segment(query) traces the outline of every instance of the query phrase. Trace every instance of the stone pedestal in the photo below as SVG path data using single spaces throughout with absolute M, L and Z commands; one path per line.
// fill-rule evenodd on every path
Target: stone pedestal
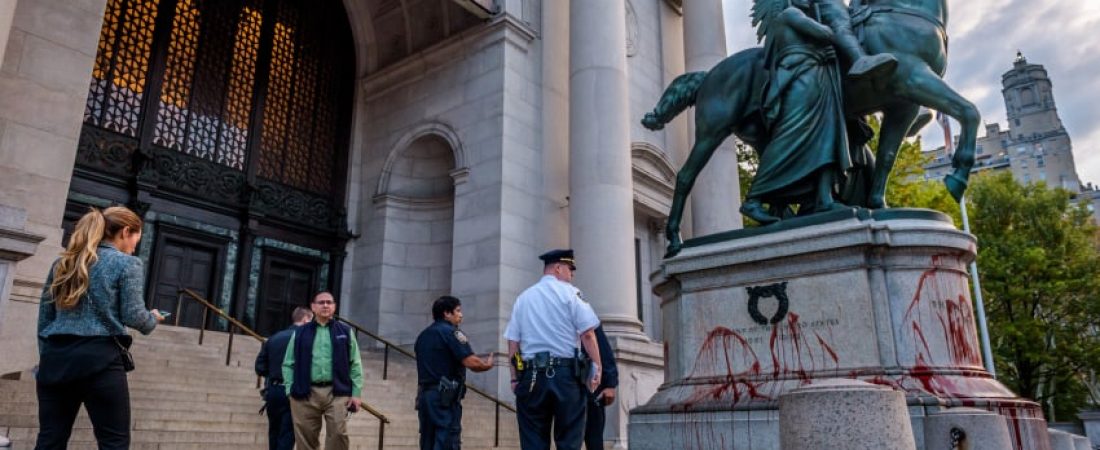
M 1073 436 L 1074 448 L 1076 450 L 1092 450 L 1092 446 L 1091 446 L 1087 437 L 1076 435 Z
M 890 388 L 850 379 L 828 379 L 794 389 L 781 397 L 779 407 L 782 450 L 826 450 L 841 449 L 910 450 L 916 447 L 903 394 Z
M 650 340 L 641 333 L 608 333 L 608 339 L 616 359 L 619 383 L 616 400 L 605 408 L 606 422 L 604 435 L 606 448 L 613 449 L 631 448 L 628 438 L 629 411 L 649 400 L 664 380 L 663 375 L 662 346 Z
M 971 408 L 960 407 L 949 409 L 926 416 L 924 423 L 924 441 L 926 450 L 955 450 L 959 448 L 964 448 L 968 450 L 996 450 L 1012 448 L 1011 442 L 1005 420 L 998 415 L 988 411 Z
M 732 448 L 758 450 L 779 448 L 778 399 L 783 393 L 825 378 L 853 378 L 904 392 L 918 449 L 924 450 L 924 418 L 947 407 L 967 406 L 993 411 L 1006 419 L 1014 450 L 1049 449 L 1046 425 L 1037 404 L 1017 397 L 983 370 L 965 266 L 976 256 L 974 236 L 956 230 L 947 217 L 927 210 L 850 210 L 788 220 L 783 231 L 747 229 L 689 240 L 681 254 L 664 262 L 656 290 L 661 297 L 666 340 L 666 381 L 649 403 L 632 411 L 630 431 L 632 448 Z

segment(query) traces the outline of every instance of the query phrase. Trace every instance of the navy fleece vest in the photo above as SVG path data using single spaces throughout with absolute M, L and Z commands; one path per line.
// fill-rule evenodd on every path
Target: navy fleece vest
M 298 399 L 307 399 L 310 394 L 313 344 L 318 326 L 316 322 L 311 322 L 299 328 L 295 342 L 294 380 L 291 389 L 291 397 Z M 333 396 L 351 396 L 352 390 L 349 355 L 350 349 L 348 327 L 336 321 L 331 321 L 329 324 L 332 353 Z M 345 339 L 337 338 L 344 335 Z

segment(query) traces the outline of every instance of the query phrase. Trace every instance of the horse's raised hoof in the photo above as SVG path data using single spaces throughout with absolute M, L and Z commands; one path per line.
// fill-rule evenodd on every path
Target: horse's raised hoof
M 666 252 L 664 256 L 665 259 L 671 258 L 677 255 L 681 251 L 682 247 L 682 242 L 678 239 L 670 242 L 666 248 Z
M 948 191 L 957 202 L 960 202 L 967 188 L 968 184 L 967 180 L 965 180 L 953 173 L 948 175 L 944 179 L 944 183 Z
M 646 113 L 641 122 L 644 127 L 650 130 L 656 131 L 664 128 L 664 124 L 660 120 L 653 112 L 649 112 L 651 113 Z
M 762 225 L 766 225 L 777 222 L 781 219 L 780 218 L 767 213 L 760 202 L 758 201 L 749 200 L 741 206 L 740 211 L 743 215 L 751 218 Z

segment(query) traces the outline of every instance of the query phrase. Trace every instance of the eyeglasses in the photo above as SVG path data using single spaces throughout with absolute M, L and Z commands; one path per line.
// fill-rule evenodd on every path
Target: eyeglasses
M 333 301 L 317 301 L 312 303 L 320 305 L 333 305 L 336 303 Z

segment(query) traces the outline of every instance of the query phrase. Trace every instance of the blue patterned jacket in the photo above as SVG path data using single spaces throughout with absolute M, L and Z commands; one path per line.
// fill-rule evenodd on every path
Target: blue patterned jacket
M 88 290 L 75 307 L 67 310 L 56 308 L 48 289 L 53 280 L 53 266 L 50 271 L 41 298 L 37 330 L 40 344 L 48 336 L 57 335 L 98 336 L 126 335 L 125 325 L 133 328 L 146 335 L 152 332 L 156 325 L 155 317 L 145 307 L 144 292 L 145 276 L 142 262 L 139 258 L 125 254 L 109 244 L 103 243 L 97 248 L 98 260 L 90 268 L 90 284 Z

